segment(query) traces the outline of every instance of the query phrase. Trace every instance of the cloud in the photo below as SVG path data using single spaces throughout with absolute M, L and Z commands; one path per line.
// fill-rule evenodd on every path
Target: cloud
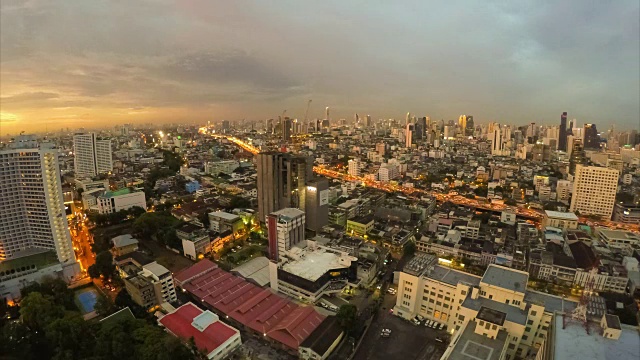
M 310 117 L 320 116 L 324 106 L 331 106 L 337 117 L 351 117 L 355 111 L 378 117 L 402 117 L 407 111 L 444 119 L 456 118 L 460 113 L 473 114 L 477 122 L 500 121 L 507 123 L 556 123 L 562 110 L 584 122 L 596 122 L 602 129 L 615 122 L 618 128 L 636 127 L 640 113 L 640 43 L 640 6 L 636 0 L 603 2 L 528 0 L 518 2 L 457 0 L 435 5 L 426 2 L 344 1 L 307 2 L 185 1 L 90 2 L 81 0 L 27 1 L 0 1 L 0 89 L 4 95 L 1 104 L 24 120 L 14 124 L 27 124 L 47 108 L 64 108 L 68 115 L 96 116 L 96 121 L 125 121 L 129 113 L 152 115 L 165 122 L 184 117 L 200 121 L 218 118 L 267 118 L 286 110 L 293 115 L 303 115 L 307 99 L 313 99 Z

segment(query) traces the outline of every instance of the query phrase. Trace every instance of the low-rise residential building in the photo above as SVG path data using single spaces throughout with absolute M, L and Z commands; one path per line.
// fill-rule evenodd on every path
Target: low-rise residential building
M 203 353 L 210 360 L 221 360 L 226 358 L 242 344 L 240 333 L 237 329 L 220 321 L 219 316 L 208 310 L 204 311 L 192 303 L 188 302 L 168 314 L 161 317 L 157 322 L 171 334 L 179 338 L 184 342 L 188 342 L 192 339 L 197 349 Z
M 574 213 L 570 212 L 562 212 L 545 210 L 545 214 L 542 222 L 542 226 L 549 226 L 564 229 L 577 229 L 578 225 L 578 217 Z
M 244 232 L 244 223 L 241 217 L 237 215 L 225 212 L 219 211 L 208 213 L 210 225 L 210 230 L 220 233 L 230 230 L 236 235 Z
M 112 242 L 113 246 L 111 250 L 114 257 L 122 256 L 131 252 L 138 250 L 138 240 L 134 238 L 129 234 L 125 234 L 112 238 L 111 242 Z
M 240 163 L 235 160 L 223 160 L 219 161 L 213 161 L 205 162 L 205 173 L 215 176 L 218 176 L 221 172 L 228 175 L 232 173 L 236 168 L 240 167 Z
M 127 210 L 134 207 L 139 207 L 146 210 L 146 199 L 143 191 L 138 191 L 127 188 L 126 188 L 115 191 L 107 191 L 103 194 L 97 197 L 97 208 L 99 213 L 104 214 L 116 213 L 121 210 Z
M 346 220 L 346 230 L 349 235 L 363 237 L 369 233 L 373 229 L 374 225 L 374 220 L 373 215 L 368 215 Z
M 612 249 L 616 249 L 622 252 L 626 255 L 631 255 L 633 251 L 633 248 L 638 248 L 640 245 L 640 234 L 624 230 L 612 230 L 607 228 L 597 227 L 595 232 L 598 239 L 607 246 Z
M 211 240 L 207 231 L 203 228 L 194 224 L 186 223 L 176 229 L 176 235 L 181 241 L 184 255 L 190 259 L 194 260 L 211 252 Z
M 629 224 L 640 224 L 640 205 L 628 204 L 623 204 L 617 203 L 614 207 L 613 217 L 613 221 Z
M 139 267 L 132 261 L 128 261 L 121 263 L 118 267 L 119 270 L 127 276 L 123 278 L 125 287 L 134 302 L 143 307 L 147 308 L 167 302 L 173 302 L 177 300 L 177 297 L 171 272 L 167 269 L 154 261 L 143 265 Z

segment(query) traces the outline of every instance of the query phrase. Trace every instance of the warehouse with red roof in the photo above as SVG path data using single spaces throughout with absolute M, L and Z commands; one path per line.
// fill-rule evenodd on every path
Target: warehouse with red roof
M 176 285 L 191 295 L 193 299 L 231 323 L 246 330 L 257 337 L 261 337 L 282 348 L 292 353 L 297 353 L 300 345 L 322 324 L 326 316 L 319 314 L 312 306 L 301 306 L 289 299 L 273 292 L 267 288 L 262 288 L 242 278 L 220 269 L 217 265 L 209 260 L 205 259 L 176 275 L 174 279 Z M 340 338 L 343 333 L 339 331 Z

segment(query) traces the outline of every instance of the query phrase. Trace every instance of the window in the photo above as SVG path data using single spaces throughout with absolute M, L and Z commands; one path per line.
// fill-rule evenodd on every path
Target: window
M 495 325 L 492 325 L 492 330 L 497 330 L 497 325 L 493 324 Z
M 485 325 L 485 329 L 488 330 L 490 329 L 491 325 L 491 323 L 487 322 Z
M 464 290 L 462 290 L 461 293 L 461 295 L 464 295 L 462 296 L 466 295 L 467 292 Z
M 522 338 L 523 341 L 525 341 L 529 338 L 528 337 L 527 335 L 523 335 Z
M 460 314 L 458 317 L 460 321 L 464 321 L 465 318 L 464 315 Z
M 443 296 L 442 294 L 438 294 L 437 296 L 440 300 L 441 298 L 442 300 Z
M 445 297 L 445 299 L 444 297 L 445 301 L 449 302 L 450 301 L 450 297 Z
M 537 312 L 534 310 L 531 311 L 531 316 L 536 316 Z
M 508 347 L 511 351 L 512 350 L 515 349 L 515 345 L 514 343 L 510 343 Z
M 494 297 L 490 294 L 488 298 L 491 299 Z
M 506 301 L 507 306 L 508 305 L 510 301 L 508 298 Z
M 437 303 L 436 301 L 436 306 L 441 306 L 442 304 L 442 303 L 438 301 Z
M 444 308 L 449 308 L 449 305 L 445 303 L 444 305 L 443 303 Z
M 528 320 L 527 323 L 529 325 L 531 325 L 535 322 L 532 320 Z

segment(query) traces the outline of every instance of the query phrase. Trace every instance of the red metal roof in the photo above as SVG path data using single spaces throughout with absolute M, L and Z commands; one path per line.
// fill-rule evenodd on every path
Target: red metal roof
M 180 285 L 193 295 L 219 312 L 260 333 L 293 349 L 297 349 L 300 344 L 305 339 L 321 324 L 325 317 L 317 312 L 312 307 L 300 306 L 288 299 L 267 289 L 263 289 L 244 279 L 222 270 L 212 263 L 205 272 L 204 260 L 191 267 L 199 267 L 194 272 L 189 268 L 179 275 L 186 273 L 190 276 L 185 276 L 181 279 L 189 279 Z
M 174 276 L 174 280 L 180 285 L 183 281 L 188 281 L 197 276 L 212 270 L 218 268 L 217 264 L 214 263 L 208 259 L 204 259 Z
M 197 348 L 206 352 L 207 354 L 213 351 L 232 337 L 237 331 L 237 330 L 219 321 L 214 322 L 201 332 L 196 328 L 192 324 L 194 318 L 203 313 L 203 311 L 191 303 L 187 303 L 176 310 L 160 319 L 161 324 L 178 337 L 185 341 L 193 337 Z

